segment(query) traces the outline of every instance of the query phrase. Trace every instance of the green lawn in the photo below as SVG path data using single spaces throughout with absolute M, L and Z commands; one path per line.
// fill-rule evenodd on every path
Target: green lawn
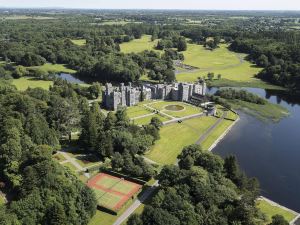
M 72 74 L 77 72 L 76 71 L 68 68 L 67 67 L 65 64 L 55 64 L 47 63 L 41 66 L 37 66 L 29 67 L 26 68 L 33 69 L 39 69 L 43 70 L 47 72 L 51 72 L 60 73 L 60 72 L 64 73 L 68 73 Z
M 171 119 L 162 116 L 158 114 L 155 114 L 145 117 L 133 120 L 134 123 L 138 125 L 146 125 L 150 123 L 152 118 L 155 117 L 159 118 L 162 122 L 164 122 L 169 120 Z
M 76 45 L 81 46 L 85 46 L 86 44 L 86 39 L 72 39 L 71 42 Z
M 154 50 L 158 52 L 161 52 L 154 48 L 157 44 L 158 40 L 156 40 L 152 42 L 151 39 L 151 35 L 143 35 L 141 39 L 135 39 L 129 42 L 120 44 L 121 52 L 126 53 L 138 53 L 147 50 Z
M 139 105 L 128 107 L 126 111 L 128 116 L 130 117 L 128 118 L 133 118 L 145 115 L 152 113 L 150 110 L 148 110 L 140 104 L 141 105 Z
M 16 86 L 17 89 L 23 91 L 27 89 L 28 87 L 32 88 L 36 88 L 39 87 L 48 90 L 49 88 L 53 83 L 52 81 L 36 80 L 35 78 L 29 77 L 23 77 L 21 78 L 12 80 L 12 84 Z
M 181 123 L 176 123 L 165 126 L 161 128 L 160 134 L 161 138 L 156 143 L 152 149 L 145 155 L 150 159 L 161 164 L 173 164 L 176 160 L 177 156 L 182 152 L 183 147 L 195 143 L 204 132 L 215 123 L 217 119 L 214 117 L 202 117 L 200 118 L 196 118 L 184 121 Z
M 54 155 L 53 158 L 57 160 L 59 162 L 65 161 L 66 160 L 64 156 L 62 154 L 58 153 Z
M 186 104 L 182 102 L 170 101 L 162 101 L 160 102 L 155 102 L 148 105 L 153 108 L 154 108 L 163 112 L 171 116 L 179 118 L 186 116 L 197 114 L 203 111 L 201 108 L 193 106 L 193 105 Z M 168 109 L 164 108 L 171 105 L 176 105 L 181 106 L 185 109 L 178 111 L 166 110 Z
M 228 128 L 233 122 L 234 121 L 227 120 L 223 120 L 210 134 L 201 144 L 202 149 L 207 150 L 211 147 L 214 143 Z
M 258 208 L 266 215 L 267 219 L 266 224 L 269 224 L 271 221 L 272 216 L 276 215 L 277 214 L 281 215 L 289 222 L 293 220 L 296 216 L 296 215 L 289 211 L 283 209 L 277 206 L 272 205 L 268 202 L 264 200 L 258 200 L 257 203 L 256 202 Z
M 247 56 L 244 54 L 239 54 L 228 50 L 227 45 L 223 44 L 217 49 L 213 51 L 207 50 L 201 45 L 192 44 L 188 44 L 188 49 L 183 53 L 185 57 L 184 63 L 196 67 L 200 69 L 190 72 L 191 73 L 184 72 L 176 75 L 177 81 L 184 81 L 191 82 L 196 81 L 198 77 L 206 76 L 208 72 L 214 72 L 217 77 L 217 74 L 221 74 L 223 78 L 230 80 L 238 81 L 249 82 L 255 81 L 254 75 L 258 73 L 261 69 L 243 59 Z

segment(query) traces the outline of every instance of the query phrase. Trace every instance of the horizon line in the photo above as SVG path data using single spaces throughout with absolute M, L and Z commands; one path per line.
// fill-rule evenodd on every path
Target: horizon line
M 208 9 L 202 8 L 204 9 L 198 8 L 200 9 L 182 8 L 91 8 L 73 7 L 75 8 L 70 7 L 52 6 L 46 7 L 38 6 L 24 7 L 12 6 L 6 7 L 8 6 L 0 6 L 0 9 L 54 9 L 79 10 L 147 10 L 151 11 L 156 10 L 161 11 L 159 10 L 178 11 L 180 10 L 185 11 L 249 11 L 273 11 L 282 12 L 289 11 L 296 12 L 300 12 L 300 9 Z

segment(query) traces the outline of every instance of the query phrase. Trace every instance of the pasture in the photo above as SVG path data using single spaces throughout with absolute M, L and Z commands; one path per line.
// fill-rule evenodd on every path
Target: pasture
M 151 40 L 151 35 L 144 35 L 139 39 L 135 39 L 129 42 L 127 42 L 120 44 L 121 52 L 126 53 L 138 53 L 147 50 L 154 50 L 158 52 L 160 52 L 159 50 L 155 50 L 155 46 L 157 45 L 158 40 L 152 41 Z
M 38 88 L 38 87 L 43 89 L 48 90 L 49 88 L 53 83 L 52 81 L 38 80 L 34 78 L 30 77 L 20 77 L 22 78 L 12 80 L 12 84 L 15 85 L 18 90 L 23 91 L 27 90 L 29 87 L 32 88 Z
M 146 153 L 146 157 L 160 164 L 172 164 L 176 162 L 177 157 L 181 152 L 184 146 L 190 145 L 195 143 L 199 138 L 203 134 L 218 120 L 214 117 L 207 117 L 205 116 L 184 121 L 181 123 L 175 123 L 167 125 L 162 127 L 160 131 L 160 138 L 148 153 Z
M 114 211 L 116 212 L 121 209 L 121 207 L 141 189 L 142 185 L 125 180 L 122 178 L 120 178 L 103 173 L 100 173 L 88 181 L 87 185 L 95 192 L 98 203 L 98 205 Z

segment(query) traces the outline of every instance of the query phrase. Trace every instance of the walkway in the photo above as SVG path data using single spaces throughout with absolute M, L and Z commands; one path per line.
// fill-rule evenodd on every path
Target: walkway
M 126 221 L 129 216 L 143 203 L 152 195 L 158 186 L 158 181 L 156 181 L 153 185 L 143 192 L 141 196 L 137 199 L 135 201 L 118 219 L 112 224 L 114 225 L 120 225 L 125 221 Z
M 67 153 L 62 151 L 58 151 L 58 153 L 63 155 L 66 160 L 65 160 L 61 162 L 60 163 L 60 164 L 64 164 L 69 162 L 70 163 L 75 167 L 76 167 L 77 171 L 84 171 L 87 169 L 83 167 L 75 160 L 77 159 L 70 157 Z M 90 174 L 88 173 L 84 173 L 84 177 L 85 176 L 88 178 L 90 178 Z

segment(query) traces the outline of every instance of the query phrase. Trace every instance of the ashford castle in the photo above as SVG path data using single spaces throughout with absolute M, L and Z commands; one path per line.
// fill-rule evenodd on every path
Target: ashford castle
M 181 101 L 186 102 L 190 101 L 193 96 L 198 97 L 204 96 L 206 92 L 206 84 L 204 81 L 200 83 L 184 83 L 162 84 L 144 84 L 137 87 L 133 87 L 130 82 L 126 87 L 122 82 L 118 87 L 114 86 L 110 83 L 107 83 L 103 92 L 102 97 L 104 107 L 111 110 L 116 110 L 118 106 L 131 106 L 135 105 L 140 102 L 146 100 L 154 99 L 159 100 L 166 100 Z

